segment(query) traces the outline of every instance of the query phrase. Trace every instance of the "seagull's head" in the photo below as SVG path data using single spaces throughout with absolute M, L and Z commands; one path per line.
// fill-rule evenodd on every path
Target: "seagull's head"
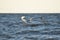
M 22 16 L 21 19 L 25 19 L 25 16 Z

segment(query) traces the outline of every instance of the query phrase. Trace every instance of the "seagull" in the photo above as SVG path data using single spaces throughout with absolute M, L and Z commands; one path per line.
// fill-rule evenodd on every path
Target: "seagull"
M 24 23 L 27 23 L 28 19 L 27 21 L 25 16 L 22 16 L 21 19 Z M 30 23 L 32 23 L 32 21 L 33 17 L 32 16 L 29 20 Z
M 33 21 L 34 18 L 32 16 L 29 20 L 29 23 L 25 16 L 22 16 L 21 19 L 24 25 L 28 25 L 33 26 L 42 25 L 43 23 L 38 22 L 37 24 L 36 21 Z M 42 17 L 41 19 L 43 19 Z M 43 20 L 43 22 L 44 22 L 44 21 Z
M 37 25 L 33 23 L 32 25 L 32 19 L 34 18 L 30 18 L 28 23 L 28 19 L 27 21 L 25 16 L 22 16 L 21 19 L 24 25 L 28 25 L 32 26 Z

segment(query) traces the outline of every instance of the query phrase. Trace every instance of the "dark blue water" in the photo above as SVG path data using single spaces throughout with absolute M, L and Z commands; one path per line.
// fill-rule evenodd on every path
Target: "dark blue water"
M 60 14 L 0 14 L 0 40 L 60 40 Z M 41 17 L 45 18 L 44 19 L 44 23 L 43 21 L 44 24 L 40 25 L 25 25 L 22 23 L 21 16 L 26 16 L 27 20 L 32 17 L 34 17 L 33 21 L 34 20 L 38 22 L 35 23 L 42 22 Z M 45 24 L 45 22 L 46 22 L 46 23 Z

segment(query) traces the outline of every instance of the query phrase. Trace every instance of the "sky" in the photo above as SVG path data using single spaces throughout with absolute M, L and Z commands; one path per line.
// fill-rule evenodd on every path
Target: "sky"
M 59 13 L 60 11 L 60 0 L 0 0 L 0 13 Z

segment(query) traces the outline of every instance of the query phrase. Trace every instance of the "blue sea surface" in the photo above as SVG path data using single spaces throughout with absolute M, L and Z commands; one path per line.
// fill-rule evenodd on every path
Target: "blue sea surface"
M 0 40 L 60 40 L 60 14 L 0 14 Z M 27 20 L 28 20 L 33 17 L 34 18 L 32 22 L 35 22 L 35 23 L 34 23 L 35 25 L 24 25 L 21 19 L 22 16 L 25 16 Z M 38 25 L 35 24 L 35 23 L 41 22 L 41 23 L 45 23 L 40 25 L 40 24 Z M 43 21 L 41 19 L 42 16 L 44 19 Z M 35 21 L 36 21 L 36 22 Z

